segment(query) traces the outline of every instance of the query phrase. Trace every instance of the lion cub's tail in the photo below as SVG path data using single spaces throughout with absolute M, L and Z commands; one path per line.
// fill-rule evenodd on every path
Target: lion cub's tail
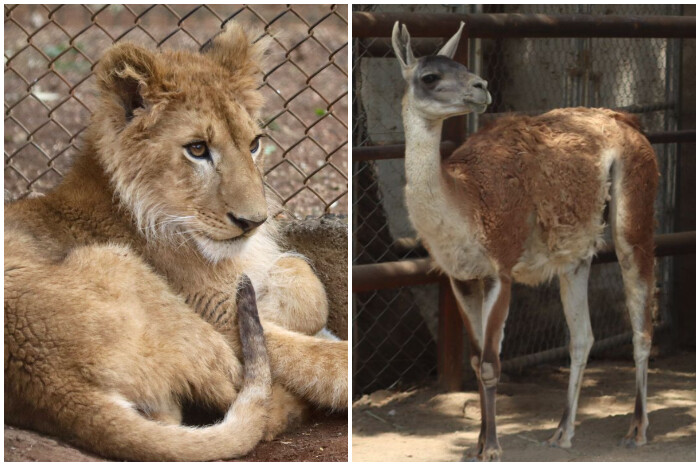
M 262 328 L 258 315 L 254 289 L 248 277 L 243 278 L 238 295 L 238 316 L 245 368 L 243 384 L 237 398 L 220 424 L 203 427 L 192 427 L 177 425 L 167 425 L 142 417 L 126 400 L 101 395 L 102 400 L 93 400 L 100 406 L 94 416 L 92 425 L 88 426 L 91 438 L 87 441 L 93 449 L 109 457 L 143 461 L 202 461 L 231 458 L 243 455 L 251 451 L 262 438 L 267 422 L 268 403 L 271 392 L 271 373 Z

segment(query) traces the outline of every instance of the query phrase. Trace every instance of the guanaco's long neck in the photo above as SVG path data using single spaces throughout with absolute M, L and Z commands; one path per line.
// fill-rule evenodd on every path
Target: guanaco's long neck
M 407 101 L 403 107 L 403 119 L 405 134 L 405 167 L 408 188 L 412 191 L 423 191 L 427 194 L 438 195 L 441 188 L 441 168 L 440 145 L 442 125 L 442 120 L 427 120 L 418 114 Z

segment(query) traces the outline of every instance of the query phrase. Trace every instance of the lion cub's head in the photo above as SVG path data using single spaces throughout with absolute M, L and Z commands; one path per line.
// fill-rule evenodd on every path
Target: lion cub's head
M 94 114 L 89 136 L 101 164 L 110 177 L 117 195 L 133 215 L 139 227 L 150 239 L 177 238 L 179 243 L 192 239 L 204 255 L 215 260 L 235 254 L 267 219 L 268 211 L 262 176 L 261 129 L 257 120 L 262 98 L 257 90 L 265 46 L 259 42 L 254 44 L 239 26 L 230 24 L 202 53 L 180 51 L 155 53 L 131 44 L 120 44 L 108 50 L 97 66 L 96 73 L 101 99 L 100 106 Z

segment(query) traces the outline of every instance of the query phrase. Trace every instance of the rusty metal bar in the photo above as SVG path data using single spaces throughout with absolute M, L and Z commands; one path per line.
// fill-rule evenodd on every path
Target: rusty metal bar
M 352 148 L 352 158 L 353 162 L 362 161 L 379 160 L 400 158 L 404 158 L 405 147 L 402 143 L 393 145 L 357 147 Z M 671 143 L 694 143 L 696 140 L 696 130 L 682 130 L 680 131 L 674 131 L 647 133 L 646 136 L 652 144 Z M 440 148 L 443 158 L 453 152 L 457 146 L 453 141 L 443 141 Z
M 461 389 L 464 351 L 463 340 L 463 331 L 464 325 L 459 308 L 447 278 L 443 276 L 440 281 L 438 325 L 437 354 L 438 383 L 445 391 L 457 391 Z
M 406 286 L 411 286 L 435 283 L 440 280 L 441 274 L 432 269 L 430 258 L 428 258 L 360 265 L 353 266 L 352 275 L 352 289 L 355 293 Z M 659 235 L 655 236 L 655 255 L 659 257 L 695 253 L 696 231 L 683 232 Z M 609 245 L 598 254 L 592 263 L 601 263 L 614 262 L 616 258 L 613 247 Z
M 440 273 L 432 270 L 431 259 L 427 258 L 416 259 L 359 265 L 354 265 L 352 269 L 352 289 L 355 293 L 394 288 L 405 286 L 415 286 L 434 283 L 440 280 Z
M 507 359 L 501 362 L 501 369 L 505 372 L 517 372 L 528 366 L 536 365 L 548 361 L 567 358 L 569 357 L 569 348 L 565 346 Z M 591 348 L 589 356 L 594 356 L 612 348 L 628 343 L 632 343 L 633 332 L 629 331 L 624 333 L 595 341 Z M 654 339 L 656 342 L 656 335 L 667 330 L 671 326 L 667 323 L 662 323 L 654 326 Z
M 646 136 L 652 144 L 669 143 L 692 143 L 696 142 L 696 130 L 687 130 L 673 131 L 661 132 L 647 133 Z
M 352 148 L 352 162 L 358 162 L 376 160 L 403 158 L 405 151 L 405 145 L 401 144 L 396 144 L 392 145 L 384 145 L 360 147 L 356 147 Z M 457 148 L 457 144 L 451 141 L 442 141 L 440 147 L 441 155 L 446 156 L 452 153 Z
M 686 254 L 695 254 L 695 249 L 696 231 L 689 231 L 687 232 L 664 234 L 655 236 L 655 255 L 659 257 Z M 617 258 L 614 251 L 614 245 L 608 244 L 601 249 L 593 260 L 593 264 L 615 262 Z
M 390 39 L 375 38 L 364 40 L 359 40 L 357 44 L 360 58 L 377 58 L 394 57 L 394 52 Z M 411 41 L 412 49 L 416 57 L 431 55 L 435 53 L 444 42 L 442 39 L 435 39 L 419 38 Z
M 439 383 L 444 390 L 453 391 L 461 389 L 464 345 L 463 344 L 463 325 L 460 311 L 448 280 L 444 277 L 440 282 L 440 297 L 438 309 L 438 336 L 437 343 L 438 365 L 438 377 Z M 464 141 L 467 136 L 467 115 L 461 115 L 444 121 L 442 131 L 442 141 Z M 468 66 L 469 54 L 468 40 L 463 35 L 453 60 Z M 446 154 L 440 153 L 443 158 L 448 157 L 451 152 Z
M 458 29 L 460 21 L 465 21 L 466 27 L 462 37 L 476 38 L 575 37 L 661 38 L 695 38 L 696 34 L 695 17 L 673 16 L 570 15 L 512 14 L 436 14 L 352 12 L 352 32 L 354 38 L 379 37 L 390 37 L 394 22 L 398 20 L 407 25 L 412 37 L 443 37 Z

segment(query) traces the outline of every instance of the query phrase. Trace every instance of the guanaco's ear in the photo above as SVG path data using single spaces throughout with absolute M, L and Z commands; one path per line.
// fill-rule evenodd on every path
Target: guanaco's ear
M 392 33 L 392 45 L 395 53 L 401 65 L 403 71 L 415 64 L 416 60 L 413 54 L 410 43 L 410 36 L 405 25 L 400 25 L 398 21 L 394 25 Z
M 231 71 L 246 72 L 252 75 L 262 70 L 269 41 L 269 37 L 264 37 L 258 40 L 253 43 L 251 36 L 238 24 L 232 21 L 226 25 L 225 29 L 208 42 L 202 47 L 201 52 Z
M 130 43 L 123 43 L 115 46 L 108 50 L 100 60 L 95 70 L 98 86 L 101 92 L 115 96 L 119 103 L 124 108 L 126 121 L 132 120 L 136 109 L 145 107 L 158 90 L 163 79 L 162 67 L 156 54 Z
M 447 42 L 437 53 L 437 55 L 446 56 L 452 60 L 456 52 L 465 23 L 461 21 L 459 29 L 456 34 L 451 37 Z

